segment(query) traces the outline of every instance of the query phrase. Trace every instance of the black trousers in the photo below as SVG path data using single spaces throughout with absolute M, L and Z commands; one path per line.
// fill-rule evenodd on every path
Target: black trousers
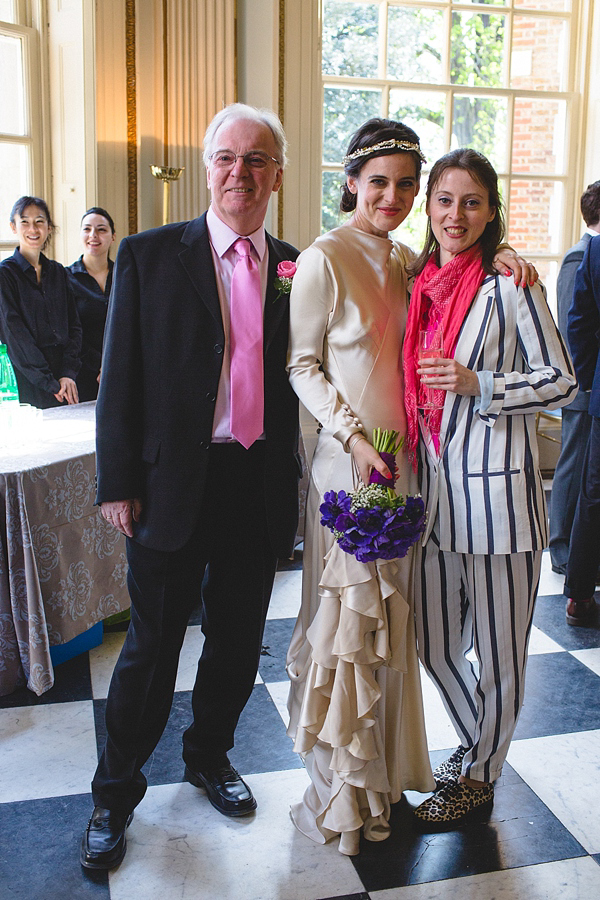
M 594 594 L 596 576 L 600 562 L 600 417 L 592 416 L 591 430 L 586 451 L 581 479 L 581 487 L 572 529 L 564 592 L 565 596 L 579 601 L 591 598 Z
M 147 548 L 130 539 L 127 544 L 129 568 L 128 583 L 131 599 L 131 622 L 111 681 L 106 708 L 107 739 L 92 784 L 94 804 L 128 814 L 143 798 L 147 784 L 141 769 L 158 743 L 166 724 L 172 704 L 179 656 L 190 615 L 202 595 L 202 628 L 205 638 L 192 696 L 193 721 L 183 736 L 183 758 L 190 767 L 199 768 L 203 761 L 228 751 L 233 746 L 236 724 L 253 688 L 259 660 L 264 625 L 277 563 L 268 538 L 263 485 L 264 473 L 264 444 L 259 441 L 247 451 L 240 444 L 216 444 L 211 447 L 205 494 L 195 531 L 186 545 L 173 553 Z

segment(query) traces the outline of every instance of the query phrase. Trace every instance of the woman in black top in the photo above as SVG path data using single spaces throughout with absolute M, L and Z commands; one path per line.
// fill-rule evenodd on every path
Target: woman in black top
M 14 234 L 18 236 L 19 244 L 13 255 L 0 263 L 0 338 L 6 345 L 14 368 L 21 401 L 41 408 L 78 403 L 78 393 L 75 381 L 80 368 L 81 328 L 74 298 L 66 269 L 42 253 L 50 238 L 54 227 L 47 204 L 39 198 L 26 196 L 16 202 L 11 212 L 10 225 Z
M 107 211 L 99 207 L 92 207 L 84 215 L 81 222 L 81 235 L 84 251 L 81 257 L 67 268 L 76 300 L 83 333 L 81 358 L 82 366 L 77 381 L 80 401 L 95 400 L 98 394 L 103 340 L 109 298 L 112 282 L 113 261 L 109 257 L 109 250 L 115 239 L 115 229 L 113 219 Z

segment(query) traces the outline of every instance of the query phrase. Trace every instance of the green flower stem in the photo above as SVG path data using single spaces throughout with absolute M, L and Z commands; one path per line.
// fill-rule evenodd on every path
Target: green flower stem
M 380 453 L 384 452 L 396 455 L 403 445 L 404 441 L 404 437 L 398 437 L 398 432 L 394 430 L 375 428 L 373 431 L 373 447 Z

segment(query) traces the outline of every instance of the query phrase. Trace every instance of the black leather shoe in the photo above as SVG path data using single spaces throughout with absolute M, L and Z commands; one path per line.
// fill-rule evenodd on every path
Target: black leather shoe
M 247 815 L 256 809 L 257 803 L 250 789 L 227 759 L 225 764 L 212 768 L 194 771 L 186 765 L 185 770 L 185 779 L 195 786 L 206 790 L 209 801 L 222 814 L 233 817 Z
M 133 813 L 127 816 L 96 806 L 83 836 L 81 845 L 80 860 L 82 866 L 89 869 L 102 870 L 112 869 L 121 863 L 125 855 L 126 849 L 126 830 L 133 818 Z

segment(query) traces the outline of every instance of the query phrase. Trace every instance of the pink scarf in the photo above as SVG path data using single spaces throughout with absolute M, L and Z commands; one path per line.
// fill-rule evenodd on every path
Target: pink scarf
M 478 243 L 465 251 L 458 254 L 449 262 L 440 268 L 435 260 L 436 252 L 430 256 L 422 272 L 416 277 L 410 302 L 404 344 L 404 354 L 405 403 L 407 418 L 407 449 L 416 472 L 416 451 L 419 435 L 417 402 L 419 382 L 418 369 L 418 345 L 419 331 L 443 326 L 444 358 L 453 358 L 458 336 L 464 320 L 485 276 L 481 261 L 481 251 Z M 432 435 L 439 436 L 441 425 L 443 409 L 424 410 L 425 419 Z M 440 390 L 441 403 L 446 395 L 445 391 Z

